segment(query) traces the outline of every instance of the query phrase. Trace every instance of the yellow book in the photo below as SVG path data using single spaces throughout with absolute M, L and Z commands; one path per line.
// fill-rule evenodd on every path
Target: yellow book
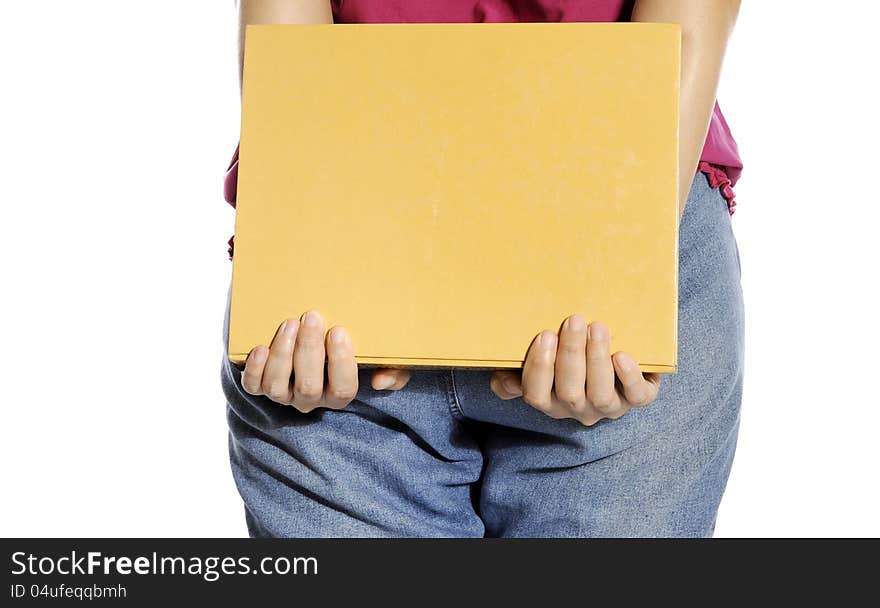
M 340 323 L 352 334 L 357 362 L 362 365 L 503 368 L 520 368 L 533 337 L 544 329 L 556 329 L 573 312 L 609 324 L 612 350 L 632 353 L 643 371 L 674 372 L 677 364 L 678 150 L 680 27 L 669 23 L 536 23 L 444 23 L 253 25 L 247 27 L 229 339 L 229 359 L 241 364 L 256 344 L 269 344 L 281 321 L 314 308 L 324 315 L 327 329 Z

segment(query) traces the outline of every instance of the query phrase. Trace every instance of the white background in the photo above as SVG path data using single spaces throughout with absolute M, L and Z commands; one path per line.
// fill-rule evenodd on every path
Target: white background
M 220 388 L 221 328 L 231 267 L 226 251 L 235 213 L 222 199 L 222 177 L 237 141 L 239 114 L 235 13 L 232 0 L 72 1 L 2 2 L 0 126 L 3 286 L 0 320 L 3 349 L 0 536 L 245 536 L 243 510 L 228 468 L 224 398 Z M 878 140 L 876 74 L 878 5 L 864 0 L 832 12 L 827 2 L 744 1 L 718 98 L 740 145 L 746 168 L 736 193 L 739 206 L 733 220 L 742 260 L 747 326 L 746 386 L 738 454 L 718 519 L 716 536 L 880 536 L 880 450 L 880 388 L 875 373 L 878 332 Z

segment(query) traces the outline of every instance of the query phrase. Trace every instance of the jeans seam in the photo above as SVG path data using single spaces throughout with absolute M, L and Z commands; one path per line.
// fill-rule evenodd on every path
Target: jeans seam
M 450 393 L 451 397 L 450 404 L 450 410 L 454 418 L 464 420 L 466 417 L 461 406 L 457 392 L 454 374 L 454 368 L 449 368 L 450 388 Z

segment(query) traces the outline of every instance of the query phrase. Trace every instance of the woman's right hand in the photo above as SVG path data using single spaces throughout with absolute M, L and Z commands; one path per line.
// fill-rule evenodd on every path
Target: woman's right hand
M 324 340 L 324 322 L 318 311 L 307 311 L 301 319 L 289 318 L 278 328 L 270 346 L 259 345 L 252 349 L 247 357 L 242 377 L 242 387 L 251 395 L 263 395 L 280 404 L 292 406 L 305 414 L 318 407 L 342 409 L 354 398 L 358 390 L 358 370 L 350 335 L 342 326 L 333 326 Z M 403 369 L 377 369 L 372 375 L 372 387 L 377 390 L 398 390 L 404 387 L 410 379 L 410 371 Z M 327 363 L 325 376 L 325 357 Z

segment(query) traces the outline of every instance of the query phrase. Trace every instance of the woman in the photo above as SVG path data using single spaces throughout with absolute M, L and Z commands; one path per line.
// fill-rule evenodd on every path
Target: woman
M 627 353 L 609 351 L 609 327 L 572 314 L 557 331 L 544 330 L 531 344 L 522 372 L 473 370 L 369 370 L 356 367 L 351 338 L 341 325 L 326 332 L 318 310 L 282 322 L 271 344 L 252 349 L 242 370 L 224 358 L 221 378 L 226 395 L 233 476 L 244 502 L 251 536 L 711 536 L 735 450 L 743 379 L 743 311 L 738 250 L 731 227 L 734 185 L 742 168 L 735 143 L 714 99 L 725 49 L 740 6 L 735 0 L 579 0 L 241 0 L 241 37 L 246 23 L 593 21 L 679 22 L 683 28 L 680 143 L 681 204 L 679 290 L 679 370 L 674 376 L 643 375 Z M 226 177 L 227 200 L 235 206 L 237 150 Z M 228 338 L 228 299 L 223 339 Z

